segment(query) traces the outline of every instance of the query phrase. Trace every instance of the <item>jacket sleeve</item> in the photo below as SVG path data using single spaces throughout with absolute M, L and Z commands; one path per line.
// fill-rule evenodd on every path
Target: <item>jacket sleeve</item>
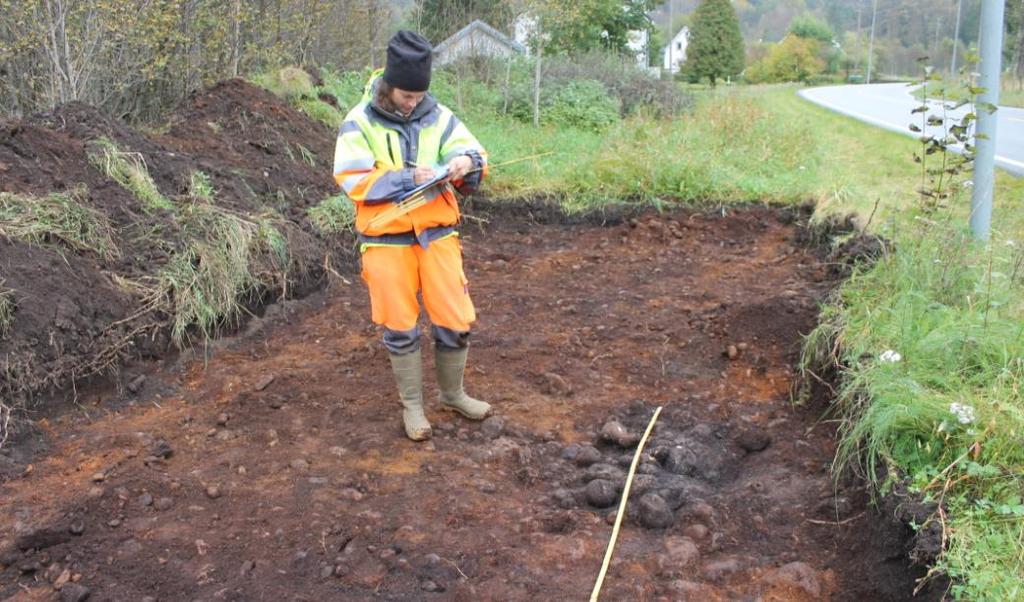
M 470 194 L 478 188 L 487 171 L 487 153 L 477 139 L 473 136 L 465 125 L 453 114 L 442 136 L 441 153 L 442 162 L 446 164 L 457 156 L 466 155 L 470 157 L 473 162 L 473 168 L 479 170 L 466 175 L 463 179 L 452 182 L 461 194 Z
M 377 162 L 367 139 L 356 121 L 346 120 L 340 127 L 336 145 L 333 172 L 334 179 L 352 201 L 373 204 L 393 201 L 403 193 L 414 189 L 413 169 L 397 169 L 384 167 Z

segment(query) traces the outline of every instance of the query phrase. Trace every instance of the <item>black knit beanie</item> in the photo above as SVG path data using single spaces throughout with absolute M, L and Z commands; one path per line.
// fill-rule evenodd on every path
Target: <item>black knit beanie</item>
M 428 41 L 418 33 L 407 30 L 399 30 L 388 43 L 386 65 L 383 77 L 384 81 L 396 88 L 407 91 L 416 92 L 423 92 L 429 88 L 431 75 L 432 49 Z

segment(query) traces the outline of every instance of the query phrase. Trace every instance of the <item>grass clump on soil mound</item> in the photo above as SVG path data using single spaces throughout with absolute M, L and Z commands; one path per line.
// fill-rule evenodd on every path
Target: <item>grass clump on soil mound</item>
M 107 259 L 113 259 L 121 254 L 114 240 L 113 228 L 105 215 L 84 205 L 81 201 L 83 190 L 76 190 L 40 196 L 9 193 L 0 193 L 0 235 L 32 244 L 58 243 L 74 250 L 93 252 Z
M 97 168 L 139 199 L 147 210 L 162 210 L 173 211 L 174 204 L 160 192 L 148 171 L 143 154 L 123 151 L 110 138 L 102 137 L 94 142 L 95 149 L 89 153 L 89 158 Z
M 355 207 L 348 197 L 342 194 L 327 198 L 319 204 L 309 209 L 308 214 L 310 222 L 322 235 L 329 235 L 344 232 L 352 232 L 354 227 Z
M 4 286 L 6 280 L 0 279 L 0 339 L 6 336 L 10 329 L 13 320 L 16 307 L 16 302 L 14 296 L 14 291 Z
M 188 346 L 194 333 L 205 339 L 212 337 L 220 326 L 233 324 L 244 310 L 245 304 L 272 283 L 263 278 L 260 263 L 265 257 L 278 271 L 287 272 L 289 253 L 287 241 L 268 216 L 254 219 L 201 202 L 195 202 L 182 208 L 180 215 L 181 228 L 187 233 L 187 244 L 156 277 L 156 285 L 151 288 L 149 307 L 166 311 L 172 317 L 171 332 L 174 342 L 180 347 Z M 287 276 L 286 272 L 280 277 L 286 289 Z

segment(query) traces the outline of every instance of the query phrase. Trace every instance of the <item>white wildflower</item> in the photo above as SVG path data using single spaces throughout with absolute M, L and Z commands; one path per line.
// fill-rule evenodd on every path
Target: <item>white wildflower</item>
M 950 406 L 949 410 L 958 420 L 962 424 L 969 424 L 974 422 L 976 418 L 974 408 L 970 405 L 953 402 Z
M 879 356 L 879 360 L 883 362 L 894 363 L 901 361 L 902 357 L 901 354 L 896 351 L 892 350 L 887 350 Z
M 1015 241 L 1011 240 L 1006 240 L 1005 243 L 1006 245 L 1011 247 L 1015 247 L 1016 245 Z
M 969 188 L 973 186 L 973 181 L 969 180 L 967 180 L 963 182 L 963 187 L 965 188 Z

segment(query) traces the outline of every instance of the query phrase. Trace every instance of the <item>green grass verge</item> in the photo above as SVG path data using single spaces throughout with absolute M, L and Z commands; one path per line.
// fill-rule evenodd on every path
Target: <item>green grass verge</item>
M 143 156 L 139 153 L 123 151 L 110 139 L 103 137 L 95 141 L 88 155 L 90 160 L 102 173 L 114 180 L 140 200 L 147 211 L 157 210 L 174 211 L 174 204 L 160 192 L 148 171 Z
M 892 240 L 895 246 L 874 265 L 857 270 L 823 310 L 821 325 L 806 340 L 803 361 L 805 370 L 829 363 L 841 367 L 841 383 L 835 409 L 843 427 L 836 467 L 857 468 L 883 488 L 892 484 L 885 479 L 902 478 L 924 498 L 943 504 L 944 512 L 931 520 L 942 521 L 948 544 L 935 569 L 954 578 L 953 593 L 959 599 L 1006 600 L 1024 597 L 1024 506 L 1021 499 L 1024 483 L 1024 398 L 1024 256 L 1021 245 L 1024 228 L 1024 182 L 1003 173 L 997 175 L 993 238 L 989 245 L 974 242 L 966 230 L 970 209 L 970 189 L 961 189 L 940 213 L 922 215 L 915 192 L 921 184 L 920 169 L 911 158 L 919 143 L 831 113 L 775 90 L 761 96 L 784 121 L 799 117 L 817 131 L 824 159 L 817 165 L 819 215 L 858 213 L 863 221 L 874 212 L 870 229 Z
M 120 250 L 115 242 L 113 229 L 105 215 L 84 205 L 80 198 L 86 193 L 82 188 L 66 192 L 52 193 L 46 196 L 25 195 L 10 193 L 0 193 L 0 235 L 32 244 L 58 244 L 78 251 L 93 252 L 109 260 L 120 256 Z
M 702 98 L 691 113 L 671 121 L 642 116 L 628 118 L 603 133 L 567 128 L 546 127 L 538 129 L 506 117 L 467 123 L 495 163 L 550 150 L 556 154 L 537 160 L 494 169 L 486 188 L 489 195 L 513 198 L 548 196 L 561 200 L 569 209 L 585 209 L 625 199 L 657 203 L 679 201 L 688 203 L 799 202 L 815 195 L 816 184 L 810 175 L 821 158 L 815 155 L 814 131 L 797 121 L 783 124 L 755 98 L 736 95 L 719 95 Z

